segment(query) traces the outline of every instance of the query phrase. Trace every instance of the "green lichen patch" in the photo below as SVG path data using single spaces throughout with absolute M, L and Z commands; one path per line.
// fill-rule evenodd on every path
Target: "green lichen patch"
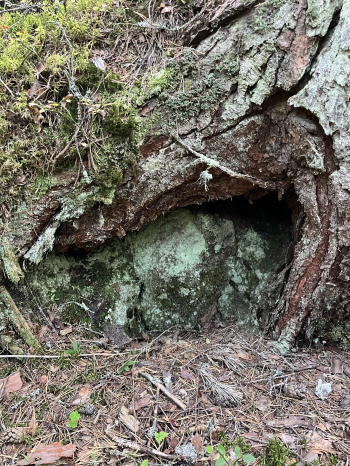
M 62 255 L 51 253 L 35 267 L 31 266 L 27 269 L 27 278 L 30 288 L 44 306 L 53 306 L 60 311 L 63 320 L 89 322 L 102 327 L 110 321 L 123 326 L 130 332 L 139 334 L 143 329 L 162 330 L 173 325 L 196 327 L 204 323 L 206 316 L 235 319 L 239 323 L 257 325 L 257 310 L 265 309 L 265 296 L 270 290 L 269 281 L 274 275 L 276 266 L 283 256 L 290 232 L 286 224 L 263 216 L 254 223 L 248 216 L 232 213 L 228 215 L 214 215 L 205 209 L 195 208 L 178 210 L 152 222 L 138 232 L 128 234 L 124 240 L 117 239 L 93 252 L 84 252 Z

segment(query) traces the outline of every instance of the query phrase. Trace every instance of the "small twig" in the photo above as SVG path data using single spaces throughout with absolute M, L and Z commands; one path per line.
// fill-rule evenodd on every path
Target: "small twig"
M 6 288 L 2 285 L 0 288 L 0 300 L 3 304 L 5 308 L 5 312 L 11 323 L 22 338 L 29 346 L 34 348 L 40 351 L 40 345 L 38 341 L 33 334 L 30 328 L 20 312 Z
M 193 21 L 197 19 L 202 15 L 205 10 L 205 4 L 201 11 L 190 20 L 186 23 L 180 26 L 178 26 L 174 28 L 168 28 L 167 26 L 155 23 L 154 23 L 139 12 L 134 12 L 138 15 L 149 25 L 148 27 L 150 26 L 160 30 L 165 30 L 169 32 L 177 32 L 185 28 L 190 25 Z
M 1 78 L 0 77 L 0 81 L 7 90 L 11 95 L 13 97 L 15 97 L 12 91 L 11 90 Z
M 175 455 L 170 455 L 154 449 L 150 447 L 141 446 L 135 442 L 129 441 L 119 437 L 113 437 L 109 434 L 107 434 L 112 440 L 114 442 L 120 447 L 129 449 L 154 456 L 157 456 L 166 459 L 170 460 L 174 460 L 178 457 Z
M 62 151 L 57 154 L 52 160 L 51 158 L 51 163 L 55 163 L 57 159 L 66 153 L 77 136 L 80 128 L 77 126 L 76 130 L 72 137 Z
M 0 355 L 0 358 L 24 358 L 29 359 L 33 358 L 50 359 L 58 359 L 64 357 L 71 357 L 71 355 L 69 354 L 55 355 L 26 355 L 24 354 L 14 355 L 10 354 L 12 355 Z M 118 356 L 119 358 L 119 355 L 110 353 L 87 353 L 85 354 L 81 354 L 77 356 L 80 357 L 92 357 L 90 356 L 96 357 L 94 356 L 111 357 Z
M 141 371 L 138 371 L 138 373 L 149 381 L 153 384 L 154 384 L 157 389 L 159 388 L 162 392 L 178 406 L 182 409 L 185 410 L 187 409 L 186 405 L 180 400 L 168 391 L 166 387 L 153 378 L 151 375 Z
M 157 429 L 157 418 L 159 406 L 159 396 L 160 390 L 159 386 L 157 386 L 156 397 L 155 401 L 154 416 L 153 426 L 152 427 L 155 432 Z
M 222 165 L 215 160 L 204 155 L 196 151 L 174 134 L 171 134 L 174 139 L 185 148 L 194 155 L 199 158 L 202 162 L 206 163 L 210 167 L 217 168 L 223 172 L 234 178 L 245 180 L 250 182 L 254 185 L 269 189 L 273 186 L 275 186 L 274 184 L 267 182 L 258 179 L 253 176 L 235 172 L 228 168 Z

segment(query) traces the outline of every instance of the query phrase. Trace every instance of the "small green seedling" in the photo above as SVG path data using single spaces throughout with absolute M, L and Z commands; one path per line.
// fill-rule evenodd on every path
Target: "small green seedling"
M 255 457 L 253 455 L 249 454 L 243 454 L 241 448 L 237 446 L 236 446 L 235 450 L 235 454 L 237 458 L 232 464 L 232 465 L 236 465 L 237 463 L 242 461 L 243 465 L 248 465 L 255 461 Z M 229 457 L 227 456 L 225 448 L 220 444 L 216 447 L 220 456 L 216 459 L 215 466 L 220 466 L 229 465 Z M 207 446 L 206 450 L 207 450 L 208 454 L 210 454 L 214 451 L 212 446 Z
M 155 432 L 155 439 L 157 442 L 159 446 L 165 438 L 169 435 L 167 432 L 162 431 L 160 432 Z
M 118 370 L 117 373 L 120 374 L 124 372 L 128 372 L 135 363 L 135 361 L 128 361 L 122 365 Z
M 70 419 L 68 422 L 68 427 L 72 428 L 76 428 L 79 420 L 81 416 L 78 412 L 79 411 L 75 411 L 71 412 L 69 417 Z
M 238 460 L 232 464 L 236 464 L 239 460 L 240 459 L 242 459 L 244 465 L 248 465 L 254 462 L 255 460 L 254 456 L 250 454 L 243 454 L 241 449 L 239 448 L 241 447 L 236 446 L 234 451 L 236 456 L 237 456 Z
M 77 342 L 75 341 L 74 340 L 72 344 L 73 348 L 72 349 L 66 350 L 65 350 L 63 354 L 66 355 L 72 355 L 73 357 L 78 355 L 80 353 L 80 349 Z

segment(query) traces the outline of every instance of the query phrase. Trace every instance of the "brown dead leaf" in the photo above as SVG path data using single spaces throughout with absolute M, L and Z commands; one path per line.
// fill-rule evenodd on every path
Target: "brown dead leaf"
M 38 423 L 37 423 L 35 414 L 35 410 L 33 407 L 33 412 L 31 420 L 29 423 L 28 427 L 28 431 L 30 435 L 35 435 L 36 431 L 38 427 Z
M 265 412 L 269 410 L 270 408 L 271 401 L 269 397 L 265 396 L 261 396 L 255 403 L 255 405 L 258 410 L 262 412 Z
M 174 450 L 179 443 L 180 442 L 180 438 L 178 437 L 174 437 L 168 440 L 168 438 L 167 437 L 169 449 Z
M 60 335 L 64 336 L 70 333 L 72 333 L 73 329 L 70 325 L 69 327 L 63 328 L 65 329 L 60 330 Z
M 46 385 L 48 379 L 46 375 L 42 375 L 39 379 L 39 384 L 42 386 Z
M 41 88 L 39 81 L 35 79 L 33 84 L 32 84 L 31 88 L 25 91 L 26 94 L 28 98 L 31 98 L 37 96 Z
M 311 429 L 314 427 L 312 421 L 308 418 L 304 416 L 288 416 L 286 417 L 281 419 L 277 419 L 271 420 L 266 421 L 266 425 L 272 427 L 286 427 L 290 428 L 295 427 L 302 427 Z
M 43 63 L 39 62 L 35 67 L 37 74 L 39 74 L 43 71 L 44 71 L 46 67 Z
M 136 401 L 134 405 L 134 410 L 136 411 L 144 407 L 149 405 L 151 401 L 151 397 L 152 396 L 148 395 L 143 398 L 139 400 Z
M 24 175 L 20 175 L 15 178 L 15 184 L 18 186 L 22 186 L 26 184 L 26 178 L 28 175 L 26 174 L 22 174 Z M 39 327 L 37 323 L 32 325 L 31 329 L 32 327 L 33 332 L 37 334 L 38 333 L 37 331 Z M 28 324 L 30 327 L 29 323 L 28 321 Z
M 139 112 L 141 115 L 142 116 L 146 116 L 149 111 L 153 110 L 153 107 L 150 105 L 148 104 L 146 105 L 139 110 Z
M 139 429 L 139 421 L 133 416 L 129 414 L 129 410 L 124 406 L 122 406 L 120 413 L 120 421 L 130 430 L 135 433 L 137 433 Z
M 182 370 L 180 374 L 182 375 L 180 376 L 186 380 L 193 380 L 191 381 L 195 380 L 195 379 L 194 375 L 188 372 L 189 371 Z
M 49 327 L 47 326 L 43 326 L 40 330 L 39 334 L 39 338 L 45 337 L 43 336 L 50 331 Z
M 85 403 L 90 397 L 92 391 L 90 386 L 86 386 L 80 389 L 80 390 L 75 396 L 72 402 L 72 405 L 77 405 Z
M 16 462 L 16 466 L 23 466 L 31 464 L 37 465 L 46 464 L 51 464 L 63 457 L 72 457 L 76 449 L 76 444 L 71 444 L 63 445 L 59 442 L 54 442 L 53 444 L 47 445 L 40 444 L 31 451 L 27 452 L 26 455 L 29 460 L 25 459 Z
M 250 358 L 247 354 L 243 353 L 238 353 L 236 356 L 241 359 L 248 361 Z
M 199 455 L 200 453 L 202 448 L 203 442 L 203 440 L 201 436 L 197 433 L 196 434 L 192 436 L 191 440 L 192 444 L 196 450 Z
M 285 433 L 280 433 L 282 434 L 277 434 L 277 435 L 285 444 L 290 445 L 291 445 L 297 442 L 298 438 L 295 436 L 290 435 Z
M 8 378 L 0 379 L 0 392 L 2 396 L 12 392 L 17 391 L 21 389 L 23 384 L 19 373 L 13 373 L 15 374 L 11 374 Z
M 308 451 L 314 453 L 320 453 L 324 452 L 333 453 L 336 451 L 333 448 L 332 442 L 326 438 L 325 438 L 320 435 L 315 431 L 316 432 L 309 432 L 305 437 L 308 441 L 307 446 L 308 444 Z

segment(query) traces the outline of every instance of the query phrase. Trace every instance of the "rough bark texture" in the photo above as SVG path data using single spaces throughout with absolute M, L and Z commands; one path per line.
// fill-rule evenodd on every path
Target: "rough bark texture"
M 324 322 L 332 322 L 331 330 L 346 342 L 346 323 L 349 317 L 350 243 L 350 176 L 349 172 L 350 124 L 349 97 L 350 67 L 348 61 L 350 46 L 350 0 L 270 0 L 263 2 L 244 0 L 221 2 L 210 23 L 190 23 L 187 33 L 188 54 L 181 61 L 183 81 L 178 92 L 156 94 L 140 111 L 148 130 L 141 146 L 137 172 L 125 174 L 123 182 L 115 188 L 114 196 L 109 204 L 98 201 L 96 185 L 76 184 L 76 173 L 63 173 L 56 176 L 54 186 L 34 204 L 22 200 L 7 222 L 6 237 L 19 258 L 37 264 L 52 247 L 59 253 L 66 253 L 70 247 L 92 249 L 115 237 L 123 238 L 128 231 L 136 231 L 152 220 L 176 208 L 241 195 L 252 201 L 274 191 L 289 202 L 293 224 L 294 246 L 292 256 L 277 276 L 278 299 L 263 325 L 284 347 L 293 344 L 298 337 L 310 339 L 317 327 L 321 333 Z

